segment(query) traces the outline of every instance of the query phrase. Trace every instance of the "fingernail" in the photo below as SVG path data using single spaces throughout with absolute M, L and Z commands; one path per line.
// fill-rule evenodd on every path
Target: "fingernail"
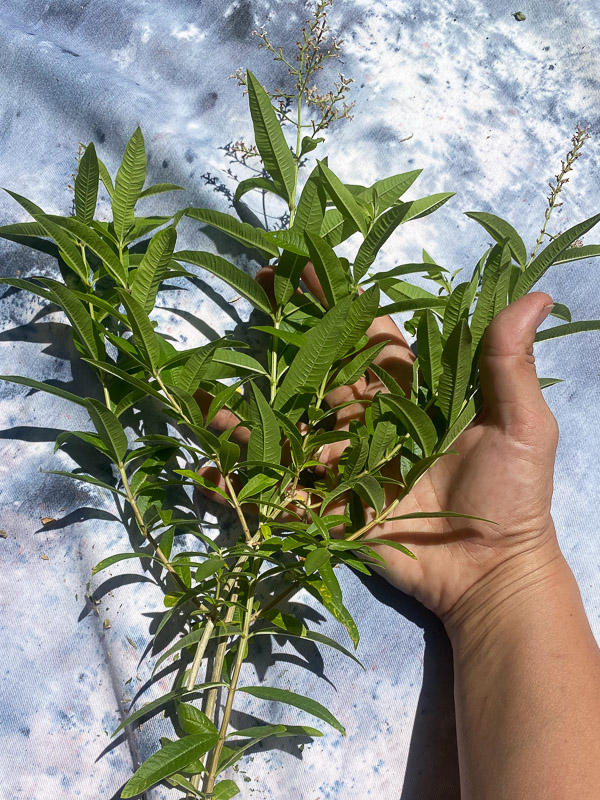
M 551 313 L 554 307 L 555 303 L 551 303 L 542 307 L 539 315 L 537 320 L 536 327 L 538 327 Z

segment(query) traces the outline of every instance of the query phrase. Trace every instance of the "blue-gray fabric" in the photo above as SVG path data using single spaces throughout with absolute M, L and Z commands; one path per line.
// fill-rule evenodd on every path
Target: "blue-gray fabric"
M 354 78 L 355 119 L 331 130 L 321 151 L 346 182 L 366 183 L 390 174 L 423 167 L 412 197 L 442 190 L 458 194 L 433 216 L 406 226 L 387 243 L 378 263 L 383 267 L 420 260 L 423 246 L 442 266 L 469 274 L 490 239 L 463 211 L 493 211 L 511 221 L 531 247 L 543 221 L 547 185 L 560 166 L 576 124 L 588 125 L 591 135 L 550 226 L 554 234 L 599 211 L 600 43 L 597 0 L 523 0 L 518 10 L 496 0 L 428 1 L 338 0 L 330 14 L 331 27 L 345 39 L 340 71 Z M 4 382 L 0 386 L 0 510 L 1 606 L 0 795 L 7 800 L 115 797 L 138 764 L 157 748 L 159 737 L 172 735 L 171 723 L 160 715 L 115 740 L 109 737 L 135 697 L 140 705 L 171 688 L 172 670 L 148 689 L 152 660 L 146 650 L 163 595 L 151 579 L 137 583 L 138 562 L 124 562 L 90 580 L 92 566 L 109 554 L 133 548 L 108 492 L 39 471 L 75 468 L 77 449 L 52 452 L 59 431 L 89 427 L 80 407 Z M 171 213 L 186 204 L 228 210 L 228 198 L 213 185 L 231 187 L 248 172 L 228 162 L 222 146 L 251 134 L 245 97 L 229 74 L 248 66 L 270 87 L 284 79 L 278 65 L 258 49 L 250 32 L 264 23 L 274 41 L 292 48 L 308 9 L 297 0 L 172 0 L 168 3 L 151 0 L 3 0 L 0 10 L 1 74 L 0 185 L 25 195 L 51 213 L 70 213 L 78 143 L 92 141 L 113 175 L 130 134 L 141 124 L 149 155 L 148 184 L 167 181 L 183 185 L 188 191 L 143 200 L 146 213 Z M 378 578 L 368 579 L 340 570 L 345 599 L 362 630 L 358 654 L 366 670 L 336 652 L 272 644 L 252 653 L 242 682 L 262 681 L 310 695 L 329 707 L 348 729 L 345 738 L 328 728 L 315 740 L 270 740 L 243 759 L 235 773 L 243 798 L 361 799 L 367 796 L 416 800 L 459 798 L 450 647 L 441 626 L 431 614 Z M 595 635 L 600 639 L 599 538 L 596 510 L 600 470 L 597 416 L 600 365 L 598 334 L 588 333 L 536 345 L 537 372 L 565 380 L 547 390 L 547 399 L 560 425 L 553 511 L 561 546 L 578 580 Z M 90 373 L 76 357 L 63 317 L 26 293 L 8 290 L 0 303 L 0 372 L 52 381 L 78 392 L 91 385 Z M 198 284 L 163 293 L 155 315 L 161 331 L 190 347 L 217 333 L 242 329 L 250 311 L 227 286 L 202 273 Z M 574 320 L 599 318 L 598 259 L 552 269 L 537 286 L 571 308 Z M 1 276 L 53 274 L 53 259 L 4 240 L 0 245 Z M 300 711 L 239 696 L 233 723 L 245 727 L 257 719 L 312 724 Z M 252 270 L 257 266 L 195 222 L 181 222 L 179 246 L 220 251 Z M 311 598 L 299 593 L 290 604 L 323 632 L 344 638 L 343 629 L 323 616 Z M 29 219 L 23 209 L 2 192 L 0 225 Z M 208 504 L 199 511 L 225 534 L 234 521 Z M 160 786 L 146 794 L 153 800 L 181 795 Z M 97 218 L 108 219 L 108 197 L 101 191 Z M 336 77 L 333 65 L 322 79 Z

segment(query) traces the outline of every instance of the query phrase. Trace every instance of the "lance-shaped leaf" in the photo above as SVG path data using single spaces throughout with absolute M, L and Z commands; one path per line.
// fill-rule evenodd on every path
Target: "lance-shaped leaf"
M 254 227 L 248 223 L 241 222 L 229 214 L 210 209 L 192 208 L 186 208 L 185 215 L 216 228 L 247 247 L 258 250 L 263 257 L 269 258 L 280 255 L 278 247 L 267 239 L 262 230 Z
M 129 552 L 112 555 L 101 561 L 92 568 L 92 575 L 95 575 L 99 572 L 121 561 L 136 558 L 144 559 L 145 558 L 161 563 L 159 559 L 148 553 L 138 552 Z
M 332 209 L 326 210 L 321 227 L 320 234 L 332 247 L 335 247 L 355 233 L 358 229 L 353 220 L 343 215 L 336 207 Z
M 496 294 L 498 282 L 502 273 L 509 275 L 509 268 L 511 261 L 511 252 L 508 243 L 504 245 L 498 244 L 492 249 L 487 260 L 483 274 L 480 292 L 471 321 L 472 348 L 474 353 L 487 327 L 494 317 Z
M 374 477 L 369 475 L 359 478 L 353 486 L 353 490 L 369 505 L 379 514 L 382 510 L 384 505 L 385 499 L 384 489 Z
M 99 435 L 104 443 L 111 451 L 116 461 L 122 461 L 127 451 L 128 445 L 127 438 L 122 426 L 115 414 L 111 411 L 101 402 L 93 398 L 87 398 L 86 403 L 90 417 Z
M 359 249 L 353 267 L 354 280 L 359 281 L 366 273 L 375 260 L 380 249 L 394 231 L 404 220 L 410 208 L 411 203 L 402 203 L 393 206 L 376 220 Z
M 221 339 L 216 342 L 212 342 L 196 350 L 190 359 L 189 358 L 182 370 L 177 380 L 177 385 L 187 392 L 191 394 L 195 392 L 203 378 L 203 373 L 210 362 L 216 349 L 223 344 Z
M 86 406 L 86 399 L 69 392 L 59 387 L 48 384 L 26 377 L 10 375 L 0 375 L 0 380 L 19 384 L 57 396 L 68 401 L 84 407 Z
M 279 191 L 284 192 L 290 206 L 293 204 L 296 184 L 296 167 L 294 158 L 289 148 L 270 99 L 266 92 L 252 72 L 247 71 L 247 83 L 249 106 L 253 124 L 256 144 L 265 167 Z
M 600 320 L 592 320 L 590 321 L 579 321 L 557 326 L 540 331 L 536 335 L 534 341 L 538 342 L 586 331 L 596 330 L 600 330 Z
M 96 208 L 99 180 L 98 162 L 94 145 L 92 141 L 86 148 L 80 161 L 75 182 L 75 197 L 76 217 L 83 223 L 88 225 L 92 222 Z
M 288 690 L 274 687 L 260 686 L 244 686 L 237 690 L 251 695 L 260 699 L 283 703 L 300 709 L 326 722 L 345 736 L 346 733 L 345 729 L 341 724 L 323 705 L 312 699 L 295 693 Z
M 600 245 L 584 245 L 582 246 L 572 246 L 568 248 L 554 261 L 554 264 L 562 264 L 592 258 L 600 257 Z
M 402 313 L 412 311 L 422 310 L 430 308 L 445 308 L 447 301 L 447 297 L 419 297 L 415 298 L 411 298 L 394 302 L 385 306 L 380 307 L 377 312 L 377 317 L 386 316 L 396 313 Z
M 320 182 L 319 166 L 317 164 L 311 173 L 304 186 L 299 199 L 294 218 L 293 224 L 293 228 L 300 233 L 311 231 L 318 235 L 320 232 L 324 217 L 326 204 L 326 196 Z
M 435 427 L 430 417 L 419 407 L 403 396 L 382 394 L 380 398 L 381 403 L 389 407 L 411 436 L 421 448 L 425 456 L 430 455 L 437 441 L 437 435 Z
M 333 307 L 338 302 L 348 295 L 349 291 L 347 275 L 338 256 L 325 240 L 307 230 L 304 235 L 310 257 L 329 307 Z
M 318 161 L 321 177 L 333 202 L 342 215 L 352 223 L 365 237 L 367 234 L 367 219 L 364 210 L 351 193 L 342 182 L 329 168 L 323 161 Z
M 457 285 L 449 298 L 444 312 L 443 325 L 443 335 L 446 340 L 452 330 L 454 330 L 458 324 L 459 320 L 466 319 L 472 304 L 472 298 L 469 291 L 472 288 L 469 281 Z
M 213 748 L 218 740 L 218 732 L 192 735 L 176 741 L 166 743 L 161 749 L 144 762 L 125 786 L 121 793 L 121 798 L 130 798 L 140 794 L 163 779 L 185 768 L 193 761 L 199 758 Z
M 380 292 L 378 286 L 373 286 L 363 293 L 356 299 L 352 301 L 347 315 L 346 322 L 339 340 L 334 360 L 340 359 L 353 349 L 364 335 L 374 320 L 378 310 Z
M 327 549 L 324 547 L 318 547 L 308 552 L 304 564 L 304 568 L 307 575 L 309 575 L 318 570 L 322 567 L 324 563 L 330 560 L 331 556 Z
M 271 315 L 271 305 L 263 287 L 247 274 L 230 262 L 209 252 L 184 250 L 176 252 L 174 258 L 200 267 L 222 279 L 250 302 L 254 306 L 267 314 Z
M 110 198 L 112 199 L 114 195 L 114 185 L 111 177 L 106 166 L 102 160 L 98 158 L 98 164 L 100 181 L 102 182 Z
M 172 257 L 177 235 L 176 230 L 173 226 L 169 226 L 153 236 L 139 265 L 135 271 L 131 289 L 131 294 L 141 305 L 148 314 L 154 307 L 159 286 L 166 274 L 167 268 Z
M 419 169 L 408 172 L 388 177 L 378 181 L 366 190 L 361 193 L 360 197 L 365 197 L 370 193 L 374 197 L 376 204 L 376 213 L 379 214 L 384 211 L 397 201 L 412 185 L 423 171 Z
M 396 426 L 391 422 L 387 420 L 381 420 L 375 427 L 374 433 L 371 439 L 368 460 L 368 469 L 371 471 L 377 469 L 384 458 L 387 450 L 396 441 Z
M 466 319 L 461 319 L 449 336 L 442 353 L 443 372 L 440 378 L 438 389 L 438 397 L 436 403 L 442 411 L 449 426 L 453 425 L 460 413 L 464 402 L 472 365 L 471 336 Z
M 189 703 L 179 703 L 177 707 L 177 712 L 179 723 L 186 734 L 195 735 L 208 733 L 213 734 L 218 733 L 216 726 L 201 710 Z
M 145 180 L 146 168 L 147 163 L 143 136 L 141 130 L 138 126 L 126 146 L 122 161 L 117 172 L 112 200 L 113 221 L 115 234 L 120 242 L 124 241 L 126 235 L 134 223 L 134 207 L 142 191 Z
M 5 188 L 4 190 L 26 210 L 29 214 L 35 218 L 38 215 L 44 215 L 44 211 L 37 204 L 21 195 L 11 190 Z
M 420 219 L 434 212 L 447 202 L 451 198 L 456 194 L 454 193 L 439 193 L 418 199 L 409 203 L 410 207 L 407 212 L 403 220 L 404 223 L 413 220 Z
M 272 463 L 281 463 L 281 448 L 280 444 L 281 434 L 278 421 L 273 410 L 260 390 L 253 383 L 251 384 L 252 396 L 250 407 L 251 411 L 251 420 L 253 425 L 248 444 L 248 460 Z
M 527 261 L 527 254 L 525 246 L 517 231 L 508 222 L 493 214 L 485 212 L 465 212 L 466 216 L 478 222 L 493 238 L 498 243 L 502 245 L 506 241 L 513 257 L 521 267 L 524 267 Z
M 45 215 L 45 218 L 66 230 L 78 239 L 96 255 L 100 258 L 112 276 L 124 287 L 127 285 L 127 273 L 125 268 L 115 253 L 107 243 L 93 230 L 78 220 L 72 217 L 67 218 L 53 215 Z
M 36 221 L 42 227 L 44 231 L 42 235 L 51 237 L 55 241 L 59 248 L 61 256 L 66 264 L 80 277 L 83 282 L 87 284 L 89 280 L 89 269 L 85 266 L 80 248 L 69 234 L 60 226 L 56 224 L 47 216 L 42 214 L 40 215 L 36 214 Z
M 412 263 L 397 266 L 387 271 L 373 274 L 362 283 L 365 283 L 373 281 L 377 282 L 386 280 L 391 278 L 409 274 L 422 273 L 425 277 L 430 276 L 433 272 L 436 276 L 442 272 L 448 272 L 448 270 L 435 264 L 424 262 L 422 263 Z
M 334 599 L 328 587 L 322 580 L 313 575 L 306 577 L 302 584 L 310 594 L 326 608 L 331 613 L 333 617 L 345 627 L 356 649 L 359 642 L 359 632 L 355 622 L 352 616 L 346 607 L 340 602 Z
M 528 292 L 565 251 L 576 241 L 600 221 L 600 213 L 574 226 L 553 240 L 528 266 L 518 279 L 511 295 L 511 301 L 517 299 Z
M 387 340 L 362 351 L 357 355 L 347 364 L 342 367 L 335 377 L 333 381 L 328 387 L 328 391 L 346 385 L 352 385 L 364 375 L 367 369 L 388 343 Z
M 158 183 L 148 187 L 140 193 L 139 197 L 140 199 L 146 197 L 158 194 L 163 193 L 174 191 L 185 190 L 185 188 L 175 184 L 169 183 Z
M 285 306 L 298 288 L 303 268 L 306 264 L 306 257 L 284 250 L 278 261 L 275 272 L 274 281 L 275 298 L 278 306 L 281 307 Z
M 417 329 L 417 342 L 419 363 L 425 383 L 434 394 L 437 390 L 439 379 L 442 372 L 442 343 L 441 334 L 435 316 L 431 310 L 426 309 L 420 320 Z
M 42 278 L 42 282 L 52 291 L 57 303 L 63 310 L 69 319 L 79 338 L 90 356 L 96 360 L 99 356 L 99 341 L 93 322 L 88 311 L 81 301 L 74 296 L 68 288 L 61 283 L 48 278 Z
M 127 311 L 127 315 L 134 335 L 136 344 L 139 349 L 144 355 L 147 363 L 154 373 L 158 365 L 160 353 L 157 335 L 147 314 L 141 304 L 131 295 L 124 291 L 120 291 L 121 300 Z
M 278 188 L 273 181 L 263 177 L 254 177 L 240 181 L 236 189 L 234 197 L 234 203 L 236 203 L 249 191 L 256 189 L 273 193 L 280 197 L 287 202 L 288 202 L 287 194 Z
M 289 369 L 276 395 L 275 408 L 281 410 L 289 404 L 303 391 L 316 389 L 322 381 L 334 362 L 339 347 L 340 337 L 345 326 L 351 305 L 351 298 L 346 298 L 335 306 L 307 333 L 304 348 L 298 352 Z
M 238 493 L 238 500 L 240 503 L 246 501 L 249 497 L 254 497 L 266 489 L 269 488 L 278 482 L 279 478 L 261 474 L 257 474 L 252 477 Z

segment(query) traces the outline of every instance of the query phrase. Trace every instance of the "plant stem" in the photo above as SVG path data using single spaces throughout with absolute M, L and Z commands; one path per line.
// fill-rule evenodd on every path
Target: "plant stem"
M 246 541 L 249 545 L 253 541 L 250 531 L 235 491 L 228 475 L 224 475 L 224 480 L 226 487 L 237 514 L 245 536 Z
M 231 679 L 228 689 L 227 697 L 217 743 L 212 752 L 207 779 L 204 789 L 206 793 L 212 792 L 215 784 L 220 756 L 225 742 L 236 690 L 241 669 L 245 656 L 246 644 L 248 640 L 254 600 L 255 581 L 249 584 L 242 633 L 240 637 Z M 252 572 L 256 567 L 254 562 L 251 567 Z

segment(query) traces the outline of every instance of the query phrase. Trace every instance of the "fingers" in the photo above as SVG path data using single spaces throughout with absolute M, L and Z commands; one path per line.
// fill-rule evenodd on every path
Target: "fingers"
M 547 415 L 549 410 L 542 395 L 536 371 L 533 353 L 533 346 L 536 329 L 551 311 L 552 298 L 542 292 L 535 292 L 523 296 L 503 309 L 492 321 L 484 334 L 479 366 L 484 406 L 491 421 L 502 429 L 514 431 L 537 427 L 540 414 Z

